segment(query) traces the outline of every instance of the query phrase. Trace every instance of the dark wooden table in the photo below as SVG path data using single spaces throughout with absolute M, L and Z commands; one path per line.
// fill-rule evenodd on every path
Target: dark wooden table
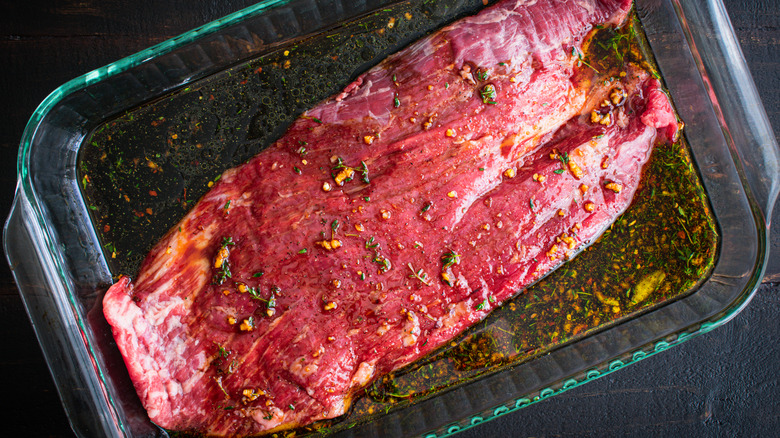
M 780 432 L 780 321 L 780 214 L 773 215 L 772 259 L 764 281 L 749 307 L 724 327 L 594 382 L 461 434 L 464 438 L 482 436 L 644 435 L 665 436 L 777 436 Z M 254 3 L 250 0 L 160 0 L 156 2 L 131 2 L 112 0 L 0 0 L 0 98 L 3 102 L 0 120 L 1 212 L 9 212 L 16 180 L 15 166 L 19 140 L 29 116 L 48 93 L 69 79 Z M 0 383 L 2 390 L 3 436 L 73 436 L 7 265 L 3 263 L 0 271 Z M 724 0 L 774 129 L 780 133 L 780 2 L 769 0 Z

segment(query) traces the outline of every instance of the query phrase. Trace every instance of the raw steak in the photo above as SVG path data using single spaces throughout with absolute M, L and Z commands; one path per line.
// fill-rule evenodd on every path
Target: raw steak
M 657 136 L 674 137 L 678 126 L 667 97 L 643 69 L 629 66 L 619 79 L 597 78 L 577 67 L 581 43 L 595 24 L 619 25 L 630 8 L 630 1 L 502 1 L 502 2 L 416 43 L 361 76 L 342 93 L 304 114 L 279 141 L 244 165 L 224 173 L 218 183 L 149 253 L 134 283 L 124 276 L 106 294 L 103 307 L 138 393 L 152 421 L 167 429 L 196 431 L 211 435 L 241 435 L 275 431 L 342 415 L 362 388 L 378 377 L 418 359 L 485 317 L 491 310 L 592 242 L 629 204 Z

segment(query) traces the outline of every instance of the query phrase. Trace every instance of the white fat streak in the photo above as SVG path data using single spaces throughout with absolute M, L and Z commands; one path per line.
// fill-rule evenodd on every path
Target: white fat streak
M 469 306 L 470 300 L 467 300 L 453 305 L 450 309 L 448 314 L 441 318 L 442 326 L 440 330 L 444 331 L 448 330 L 452 328 L 459 322 L 464 318 L 464 316 L 470 312 Z
M 262 430 L 267 430 L 272 429 L 284 423 L 291 422 L 295 416 L 294 411 L 291 415 L 287 416 L 283 410 L 273 406 L 266 408 L 254 408 L 250 410 L 248 409 L 250 417 L 264 429 Z M 266 419 L 269 413 L 273 416 L 270 419 Z
M 365 385 L 370 381 L 373 376 L 375 371 L 375 367 L 374 363 L 365 362 L 361 362 L 351 380 L 353 386 L 361 387 Z
M 318 369 L 320 360 L 316 359 L 312 361 L 305 356 L 301 356 L 293 361 L 293 363 L 288 370 L 294 375 L 298 377 L 303 381 L 306 381 L 308 377 L 315 373 Z
M 420 334 L 420 328 L 419 319 L 414 312 L 408 310 L 407 315 L 407 321 L 404 327 L 402 339 L 404 346 L 410 346 L 415 344 Z

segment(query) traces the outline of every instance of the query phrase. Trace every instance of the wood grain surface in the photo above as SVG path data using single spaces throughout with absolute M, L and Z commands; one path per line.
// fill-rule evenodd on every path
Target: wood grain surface
M 772 254 L 765 280 L 750 305 L 727 325 L 611 375 L 462 433 L 461 437 L 506 436 L 772 436 L 780 435 L 780 346 L 780 237 L 780 214 L 775 212 L 772 229 Z M 132 2 L 113 0 L 0 0 L 0 114 L 0 211 L 10 211 L 16 180 L 16 158 L 20 139 L 27 120 L 45 96 L 67 80 L 252 4 L 251 0 L 159 0 L 155 2 Z M 73 437 L 46 365 L 6 263 L 0 264 L 0 363 L 1 411 L 5 419 L 2 435 L 12 437 Z M 780 1 L 724 0 L 775 132 L 780 132 Z

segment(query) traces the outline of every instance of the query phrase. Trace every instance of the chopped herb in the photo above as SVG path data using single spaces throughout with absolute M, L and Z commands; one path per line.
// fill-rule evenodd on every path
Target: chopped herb
M 337 220 L 333 220 L 331 224 L 331 229 L 333 233 L 336 233 L 340 225 L 339 221 Z
M 97 207 L 93 205 L 89 205 L 88 207 L 89 209 L 94 211 L 98 209 Z
M 479 171 L 485 171 L 485 168 L 483 167 L 478 168 Z
M 218 357 L 225 358 L 227 358 L 230 353 L 230 351 L 228 351 L 223 347 L 224 346 L 218 345 Z
M 306 141 L 302 140 L 298 140 L 298 142 L 299 144 L 304 146 L 309 144 Z
M 416 271 L 415 270 L 411 264 L 412 263 L 408 263 L 407 265 L 411 271 L 413 273 L 408 277 L 411 278 L 415 278 L 417 279 L 427 286 L 430 286 L 430 283 L 428 275 L 422 270 L 424 269 L 420 269 Z
M 295 410 L 295 406 L 293 404 L 289 404 L 288 406 L 291 410 Z
M 443 269 L 446 269 L 454 265 L 460 264 L 460 255 L 455 253 L 454 251 L 450 250 L 444 254 L 441 258 L 443 265 Z
M 476 310 L 482 310 L 486 307 L 488 306 L 488 300 L 484 300 L 484 301 L 480 303 L 476 306 Z
M 300 250 L 299 249 L 298 254 L 306 254 L 308 249 L 304 248 Z
M 267 302 L 267 309 L 275 309 L 276 305 L 276 300 L 275 291 L 279 289 L 277 288 L 272 288 L 270 297 L 269 298 Z
M 365 196 L 364 198 L 363 196 L 363 200 L 367 202 L 371 201 L 370 200 L 370 197 L 369 196 Z
M 529 202 L 530 207 L 531 211 L 534 211 L 535 209 L 535 205 L 533 199 L 530 199 Z
M 396 94 L 394 97 L 394 107 L 396 108 L 400 107 L 401 103 Z
M 553 172 L 556 174 L 560 174 L 564 173 L 564 169 L 557 169 Z
M 373 236 L 368 240 L 367 240 L 365 245 L 366 249 L 376 249 L 378 246 L 379 248 L 379 243 L 374 243 L 375 239 Z
M 576 47 L 572 47 L 572 55 L 578 57 L 578 61 L 577 65 L 578 67 L 583 64 L 595 71 L 596 73 L 600 73 L 598 70 L 583 59 L 582 54 Z
M 506 64 L 505 62 L 499 62 L 498 65 L 503 66 L 507 65 Z
M 491 84 L 486 84 L 482 89 L 480 93 L 483 103 L 488 104 L 496 104 L 495 100 L 496 98 L 496 91 L 495 86 Z
M 393 74 L 392 79 L 393 82 L 396 82 L 397 80 L 396 76 L 397 75 Z
M 260 271 L 261 272 L 257 272 L 252 275 L 253 278 L 257 278 L 263 276 L 264 274 L 264 272 Z
M 269 420 L 273 419 L 273 413 L 270 412 L 262 418 L 266 419 L 264 420 Z
M 219 270 L 214 277 L 214 282 L 217 284 L 222 284 L 228 278 L 232 278 L 232 274 L 230 270 L 230 266 L 229 260 L 227 256 L 225 256 L 220 265 Z M 231 237 L 223 237 L 221 247 L 219 251 L 220 254 L 224 252 L 228 246 L 231 246 L 235 245 Z
M 296 174 L 302 174 L 301 169 L 296 166 L 294 166 L 293 169 Z
M 251 299 L 267 302 L 267 300 L 261 297 L 257 288 L 255 287 L 251 287 L 247 286 L 247 292 L 250 296 Z
M 232 278 L 232 274 L 230 268 L 229 260 L 227 258 L 223 261 L 217 276 L 217 284 L 223 284 L 226 278 Z
M 312 118 L 313 121 L 319 124 L 322 124 L 323 123 L 320 119 L 316 118 Z
M 227 201 L 223 207 L 224 210 L 228 210 L 230 206 L 231 202 L 230 198 L 228 201 L 227 199 Z
M 432 207 L 432 203 L 428 202 L 422 207 L 421 211 L 422 213 L 426 212 Z
M 485 69 L 479 69 L 477 72 L 477 78 L 483 81 L 487 80 L 489 77 L 489 70 Z
M 372 261 L 380 265 L 380 270 L 382 273 L 386 272 L 390 270 L 392 266 L 391 262 L 385 257 L 376 252 L 374 257 Z
M 361 272 L 360 271 L 359 277 L 361 280 L 365 280 L 365 273 Z
M 363 161 L 361 161 L 361 166 L 358 170 L 360 171 L 361 175 L 361 180 L 366 184 L 370 183 L 369 177 L 368 174 L 368 169 L 366 163 Z
M 449 83 L 447 83 L 449 82 L 445 83 L 445 89 L 448 89 L 449 87 Z

